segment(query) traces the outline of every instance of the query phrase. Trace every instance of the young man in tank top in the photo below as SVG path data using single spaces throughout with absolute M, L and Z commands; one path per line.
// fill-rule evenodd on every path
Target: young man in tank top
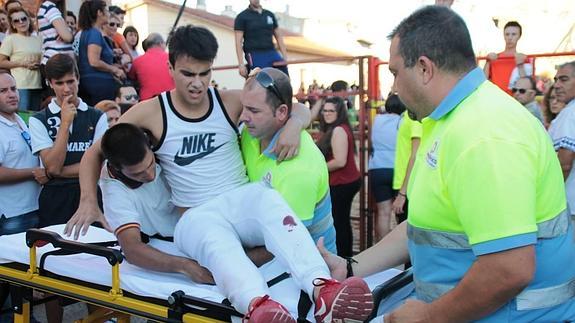
M 328 270 L 305 227 L 277 192 L 261 183 L 249 184 L 239 149 L 237 123 L 243 107 L 240 101 L 240 91 L 218 91 L 209 87 L 212 66 L 218 47 L 216 39 L 210 31 L 201 27 L 184 26 L 177 29 L 172 36 L 169 46 L 170 72 L 176 84 L 175 89 L 156 98 L 142 102 L 126 113 L 119 121 L 135 124 L 150 132 L 155 154 L 160 161 L 172 193 L 171 200 L 183 214 L 175 230 L 174 241 L 183 252 L 211 271 L 217 284 L 238 310 L 247 314 L 250 322 L 270 322 L 274 316 L 278 322 L 295 322 L 285 308 L 269 298 L 266 284 L 254 265 L 245 255 L 243 247 L 264 246 L 289 268 L 296 282 L 316 300 L 316 318 L 322 322 L 340 318 L 365 319 L 371 311 L 371 295 L 364 280 L 351 279 L 341 283 L 330 279 Z M 82 202 L 75 216 L 68 224 L 67 233 L 87 229 L 86 225 L 103 216 L 95 207 L 95 189 L 102 158 L 100 143 L 87 153 L 81 169 L 82 187 Z M 301 108 L 302 115 L 289 120 L 279 141 L 297 144 L 302 126 L 310 116 Z M 298 150 L 291 144 L 284 147 L 276 147 L 280 160 Z M 367 305 L 357 310 L 357 302 Z

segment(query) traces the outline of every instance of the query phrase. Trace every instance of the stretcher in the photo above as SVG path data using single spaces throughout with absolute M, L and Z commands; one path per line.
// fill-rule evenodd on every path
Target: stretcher
M 124 260 L 119 246 L 115 245 L 115 236 L 105 230 L 91 227 L 87 235 L 76 241 L 64 240 L 60 234 L 65 225 L 56 225 L 41 230 L 33 229 L 21 234 L 0 236 L 0 281 L 11 283 L 14 314 L 14 323 L 29 323 L 32 290 L 44 291 L 70 299 L 92 304 L 119 312 L 161 322 L 239 322 L 242 316 L 229 303 L 216 286 L 197 284 L 182 274 L 153 272 L 130 264 Z M 304 311 L 303 298 L 301 292 L 278 261 L 272 261 L 259 268 L 270 286 L 270 296 L 285 305 L 295 317 L 313 322 L 313 311 Z M 391 269 L 369 277 L 365 279 L 372 290 L 389 280 L 393 292 L 399 278 L 406 280 L 400 270 Z M 170 254 L 183 256 L 172 242 L 152 238 L 149 242 L 151 246 Z M 386 299 L 386 288 L 379 286 L 377 298 Z

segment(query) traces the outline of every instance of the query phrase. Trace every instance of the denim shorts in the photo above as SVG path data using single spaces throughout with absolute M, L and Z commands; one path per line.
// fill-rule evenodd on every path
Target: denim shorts
M 37 228 L 39 219 L 37 210 L 19 216 L 7 218 L 3 213 L 0 217 L 0 235 L 5 235 L 18 233 L 23 232 L 31 228 Z

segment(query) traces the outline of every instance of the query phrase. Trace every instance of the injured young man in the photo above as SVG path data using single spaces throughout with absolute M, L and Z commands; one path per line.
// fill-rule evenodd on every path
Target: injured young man
M 149 144 L 149 139 L 141 129 L 131 124 L 118 124 L 108 130 L 102 139 L 101 145 L 104 156 L 107 160 L 102 170 L 99 183 L 103 193 L 104 213 L 110 229 L 114 231 L 128 261 L 138 266 L 155 271 L 184 273 L 197 283 L 216 284 L 237 310 L 245 314 L 247 322 L 296 322 L 284 306 L 271 299 L 266 282 L 254 263 L 246 254 L 245 249 L 264 246 L 291 274 L 298 287 L 307 293 L 314 302 L 315 310 L 314 316 L 318 322 L 330 322 L 340 319 L 364 320 L 371 312 L 373 304 L 371 293 L 366 283 L 360 278 L 349 278 L 341 282 L 331 279 L 329 269 L 319 253 L 307 229 L 277 192 L 262 182 L 242 185 L 187 211 L 180 217 L 176 207 L 170 202 L 170 191 Z M 168 255 L 142 242 L 141 233 L 151 236 L 173 237 L 176 245 L 188 258 Z

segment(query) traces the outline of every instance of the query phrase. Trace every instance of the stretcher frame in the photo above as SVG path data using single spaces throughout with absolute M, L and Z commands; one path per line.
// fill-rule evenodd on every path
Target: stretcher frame
M 66 240 L 54 232 L 37 229 L 31 229 L 26 232 L 26 244 L 29 248 L 29 266 L 17 263 L 0 264 L 0 280 L 11 284 L 14 315 L 14 323 L 30 323 L 32 290 L 47 292 L 66 298 L 91 304 L 123 313 L 159 322 L 199 322 L 203 323 L 220 322 L 229 322 L 232 316 L 243 316 L 230 306 L 187 295 L 180 291 L 176 291 L 165 301 L 158 299 L 138 296 L 128 293 L 124 293 L 120 287 L 120 275 L 119 267 L 123 260 L 123 256 L 119 250 L 91 244 Z M 111 267 L 112 275 L 112 287 L 106 287 L 48 273 L 41 275 L 38 267 L 36 249 L 50 243 L 56 248 L 82 253 L 86 253 L 106 258 Z
M 0 280 L 11 284 L 12 307 L 14 314 L 14 323 L 29 323 L 31 316 L 32 291 L 37 290 L 50 293 L 64 298 L 91 304 L 123 314 L 132 315 L 159 322 L 182 323 L 196 322 L 201 323 L 224 322 L 230 322 L 233 317 L 243 317 L 232 306 L 188 295 L 181 291 L 175 291 L 166 300 L 150 297 L 139 296 L 128 292 L 124 292 L 120 287 L 120 265 L 125 259 L 119 250 L 99 245 L 68 240 L 64 239 L 56 232 L 38 229 L 31 229 L 26 232 L 26 244 L 29 249 L 29 265 L 15 262 L 0 264 Z M 39 269 L 37 265 L 37 248 L 51 243 L 56 248 L 76 253 L 85 253 L 105 258 L 111 267 L 112 277 L 111 287 L 90 283 L 76 279 L 63 276 Z M 376 316 L 379 303 L 386 300 L 389 296 L 413 280 L 412 273 L 408 270 L 383 283 L 373 290 L 374 298 L 374 311 L 369 319 Z M 287 272 L 267 282 L 270 286 L 288 277 Z

